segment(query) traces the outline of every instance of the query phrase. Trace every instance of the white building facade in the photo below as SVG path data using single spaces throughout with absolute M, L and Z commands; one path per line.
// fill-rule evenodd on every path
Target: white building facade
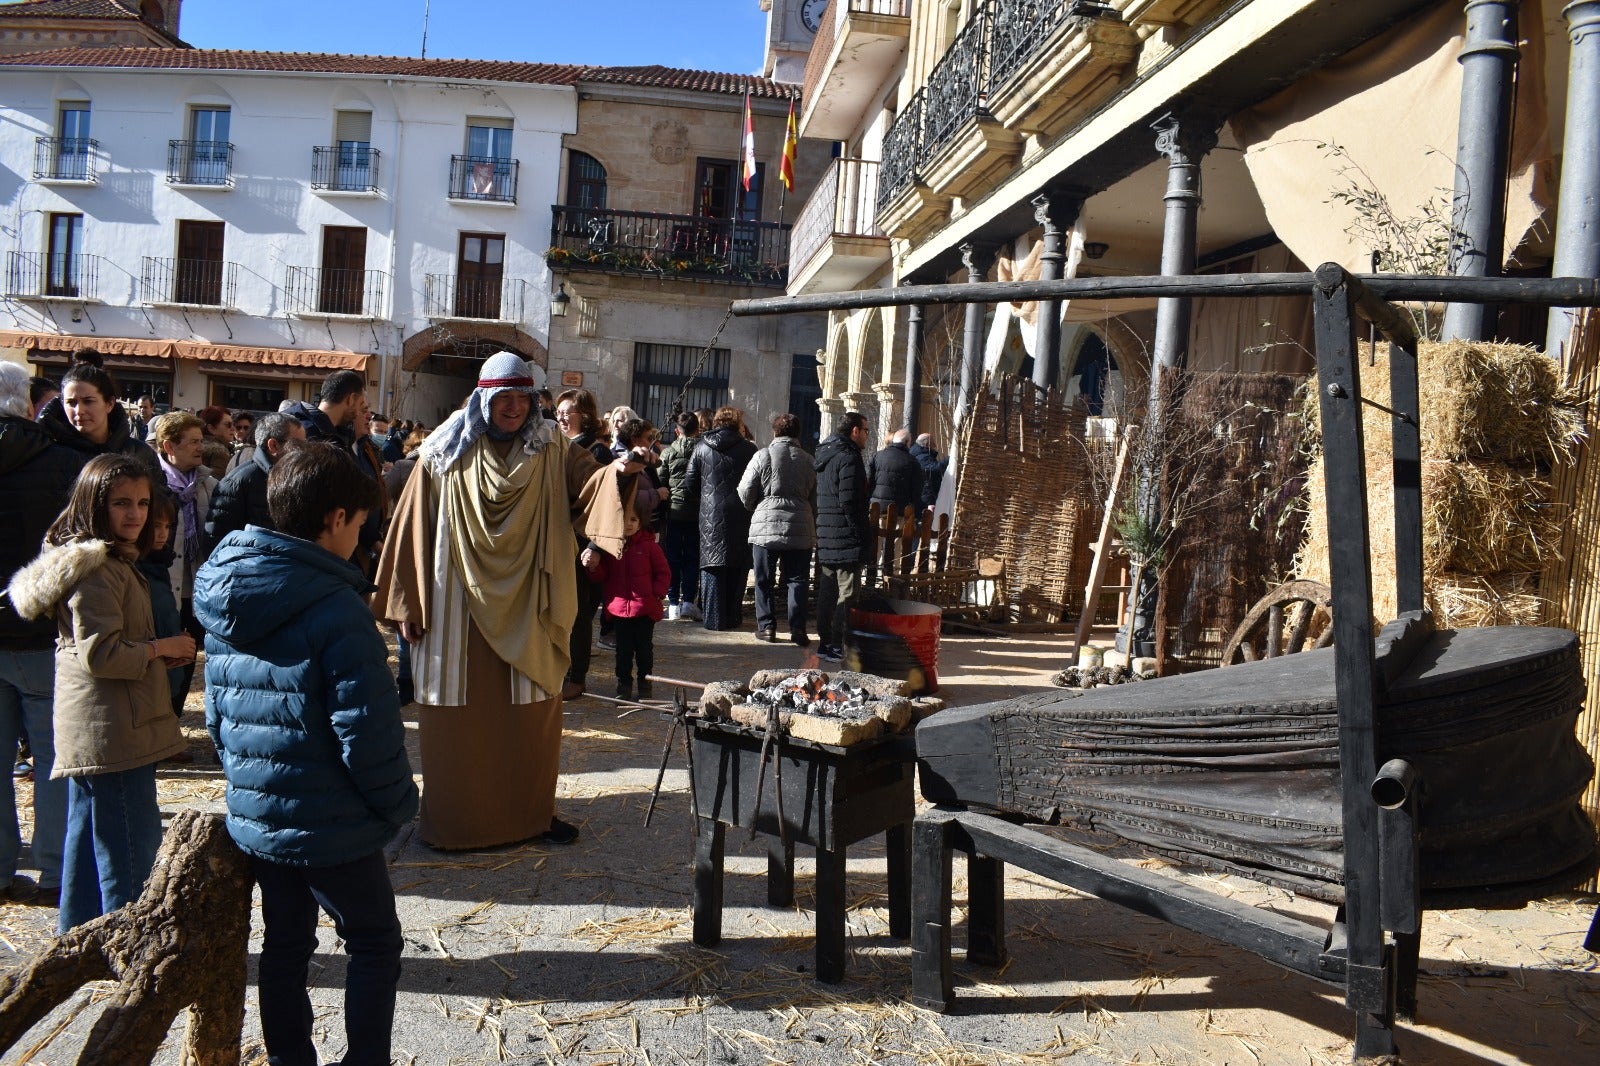
M 100 349 L 129 396 L 150 392 L 162 406 L 274 409 L 280 400 L 308 398 L 332 369 L 365 371 L 374 408 L 434 425 L 457 404 L 486 352 L 506 347 L 546 367 L 551 277 L 546 264 L 564 135 L 576 131 L 576 68 L 562 65 L 189 50 L 100 48 L 0 59 L 0 256 L 4 261 L 0 354 L 57 375 L 74 347 Z

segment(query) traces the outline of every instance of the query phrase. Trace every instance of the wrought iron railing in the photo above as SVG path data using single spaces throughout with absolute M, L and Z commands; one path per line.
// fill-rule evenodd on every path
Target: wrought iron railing
M 992 3 L 977 5 L 968 21 L 958 33 L 955 40 L 931 71 L 922 91 L 925 95 L 924 150 L 928 156 L 934 155 L 969 121 L 985 111 L 989 87 L 988 68 L 988 33 Z
M 919 89 L 892 122 L 885 136 L 878 190 L 878 205 L 880 209 L 896 195 L 913 184 L 916 180 L 918 167 L 922 160 L 925 99 L 924 91 Z
M 565 269 L 680 276 L 745 284 L 782 286 L 786 283 L 789 260 L 789 224 L 650 212 L 624 211 L 554 205 L 550 248 L 545 257 L 551 266 Z
M 169 146 L 167 182 L 171 184 L 229 187 L 233 185 L 233 161 L 234 145 L 224 141 L 189 141 L 171 140 Z
M 883 236 L 877 221 L 877 208 L 880 162 L 842 158 L 835 160 L 798 216 L 791 239 L 792 259 L 796 272 L 802 271 L 833 235 L 856 236 Z
M 992 87 L 999 88 L 1046 44 L 1061 25 L 1071 19 L 1106 17 L 1116 17 L 1116 12 L 1107 5 L 1096 0 L 993 0 L 991 11 L 990 75 Z
M 102 257 L 97 255 L 14 251 L 7 254 L 5 292 L 8 296 L 24 298 L 56 297 L 68 299 L 95 300 L 99 299 L 99 276 Z
M 378 188 L 380 152 L 375 149 L 350 145 L 320 146 L 313 148 L 313 172 L 311 181 L 313 189 L 322 190 L 362 192 L 374 191 Z
M 450 274 L 429 274 L 424 278 L 424 314 L 430 319 L 468 319 L 515 322 L 523 321 L 527 283 L 521 278 L 481 278 Z
M 382 317 L 388 274 L 375 270 L 291 267 L 286 268 L 285 304 L 289 313 Z
M 37 180 L 77 181 L 90 183 L 97 182 L 96 158 L 99 152 L 99 143 L 93 139 L 49 137 L 38 137 L 36 147 L 33 176 Z
M 498 157 L 467 155 L 452 155 L 451 162 L 449 197 L 453 199 L 491 202 L 516 203 L 519 166 L 519 160 Z
M 238 265 L 232 262 L 170 258 L 144 257 L 141 278 L 141 301 L 152 304 L 168 304 L 203 307 L 231 308 L 235 306 Z

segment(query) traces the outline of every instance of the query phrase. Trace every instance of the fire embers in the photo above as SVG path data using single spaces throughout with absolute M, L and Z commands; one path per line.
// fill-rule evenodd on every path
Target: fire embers
M 711 683 L 702 692 L 701 713 L 708 718 L 730 719 L 747 727 L 765 730 L 775 708 L 781 729 L 792 738 L 830 745 L 847 746 L 906 730 L 915 720 L 944 707 L 944 702 L 930 696 L 913 700 L 904 695 L 905 682 L 845 670 L 832 675 L 818 670 L 785 671 L 765 670 L 757 672 L 746 686 L 729 682 Z
M 775 706 L 781 711 L 796 712 L 820 716 L 857 720 L 874 717 L 873 697 L 863 688 L 839 681 L 830 681 L 829 675 L 817 670 L 804 670 L 780 682 L 752 690 L 746 699 L 750 705 Z

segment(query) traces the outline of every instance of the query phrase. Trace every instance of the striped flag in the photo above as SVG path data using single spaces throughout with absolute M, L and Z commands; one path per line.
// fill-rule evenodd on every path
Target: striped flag
M 794 100 L 790 99 L 786 133 L 780 167 L 780 177 L 786 191 L 792 191 L 794 186 L 794 172 L 798 137 L 797 124 L 794 108 Z
M 757 172 L 757 167 L 750 94 L 747 90 L 745 96 L 743 146 L 743 189 L 748 192 Z

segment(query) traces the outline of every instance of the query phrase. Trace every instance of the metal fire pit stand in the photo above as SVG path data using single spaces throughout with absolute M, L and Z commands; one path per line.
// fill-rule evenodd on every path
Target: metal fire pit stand
M 771 750 L 783 763 L 782 773 L 761 772 L 761 753 L 765 732 L 718 720 L 692 719 L 692 786 L 697 809 L 692 935 L 696 944 L 709 947 L 721 943 L 725 839 L 728 827 L 751 828 L 768 839 L 768 903 L 781 907 L 792 906 L 794 845 L 799 842 L 816 848 L 815 902 L 816 922 L 815 974 L 826 984 L 842 981 L 846 956 L 846 848 L 862 840 L 883 832 L 887 851 L 890 936 L 904 941 L 910 934 L 910 835 L 914 812 L 914 744 L 909 736 L 886 737 L 845 748 L 786 738 Z M 782 787 L 782 832 L 773 790 Z M 757 796 L 757 781 L 764 776 L 764 796 Z
M 924 814 L 915 820 L 913 1001 L 943 1011 L 954 1003 L 950 950 L 953 849 L 969 854 L 968 959 L 994 965 L 1004 961 L 1004 865 L 1008 861 L 1100 898 L 1234 944 L 1294 971 L 1340 986 L 1355 1018 L 1354 1058 L 1395 1060 L 1394 1020 L 1414 1015 L 1421 913 L 1416 808 L 1422 785 L 1402 760 L 1376 765 L 1378 681 L 1370 623 L 1372 603 L 1361 405 L 1355 317 L 1366 318 L 1393 344 L 1391 371 L 1398 604 L 1401 615 L 1423 608 L 1420 462 L 1416 338 L 1409 318 L 1386 300 L 1590 307 L 1600 305 L 1600 281 L 1581 278 L 1533 279 L 1370 275 L 1357 278 L 1333 263 L 1310 274 L 1259 274 L 1224 277 L 1149 277 L 939 285 L 735 302 L 734 314 L 787 313 L 882 306 L 1087 297 L 1251 297 L 1310 293 L 1314 304 L 1318 387 L 1325 454 L 1342 782 L 1344 902 L 1333 930 L 1258 909 L 1119 862 L 999 817 L 956 806 Z

